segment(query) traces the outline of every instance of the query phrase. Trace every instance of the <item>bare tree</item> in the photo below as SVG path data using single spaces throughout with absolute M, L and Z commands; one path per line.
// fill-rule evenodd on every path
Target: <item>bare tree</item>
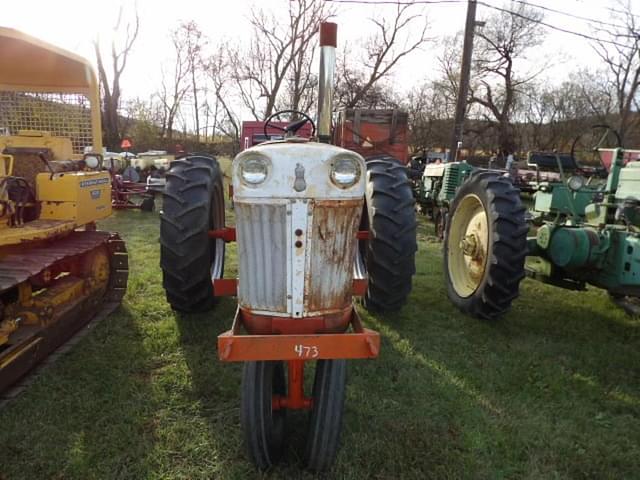
M 504 9 L 488 18 L 485 26 L 476 33 L 478 39 L 474 46 L 474 70 L 471 75 L 476 79 L 470 84 L 470 104 L 480 106 L 481 130 L 478 134 L 482 134 L 491 128 L 495 133 L 495 141 L 501 152 L 516 150 L 515 133 L 512 127 L 512 116 L 518 95 L 526 84 L 534 79 L 544 68 L 532 73 L 517 74 L 516 61 L 525 58 L 528 51 L 543 41 L 544 33 L 539 24 L 543 17 L 542 13 L 524 4 L 512 2 L 509 9 Z
M 342 51 L 342 60 L 337 72 L 338 76 L 336 88 L 337 104 L 346 108 L 355 108 L 371 102 L 369 96 L 379 82 L 390 75 L 400 61 L 418 49 L 428 41 L 427 32 L 428 23 L 421 13 L 415 13 L 410 4 L 400 4 L 396 6 L 395 14 L 391 19 L 381 18 L 374 18 L 370 20 L 376 25 L 376 33 L 367 39 L 362 58 L 357 62 L 352 60 L 349 48 Z M 412 28 L 414 24 L 421 25 L 417 35 Z
M 610 124 L 616 116 L 614 95 L 603 81 L 605 77 L 601 71 L 582 70 L 569 75 L 568 79 L 558 85 L 541 82 L 530 83 L 523 87 L 513 110 L 512 121 L 517 125 L 522 137 L 521 149 L 569 151 L 574 140 L 577 136 L 590 130 L 593 124 Z
M 163 106 L 163 116 L 161 132 L 161 136 L 171 142 L 173 135 L 175 122 L 180 110 L 182 102 L 190 87 L 188 80 L 190 72 L 189 67 L 188 44 L 184 34 L 185 32 L 180 27 L 171 33 L 171 39 L 174 49 L 175 58 L 170 68 L 161 67 L 161 88 L 157 95 L 159 100 Z
M 455 107 L 455 95 L 452 96 L 446 83 L 440 80 L 434 80 L 415 88 L 407 94 L 406 107 L 409 114 L 409 123 L 411 135 L 411 142 L 415 150 L 431 150 L 445 146 L 449 140 L 452 124 L 452 120 Z
M 114 149 L 118 147 L 125 128 L 121 124 L 119 114 L 121 103 L 121 77 L 126 67 L 129 55 L 139 32 L 139 17 L 136 9 L 133 23 L 123 23 L 123 8 L 121 5 L 114 29 L 114 37 L 111 42 L 111 76 L 108 75 L 103 58 L 98 37 L 93 43 L 98 69 L 98 73 L 102 98 L 102 123 L 105 146 L 110 149 Z M 124 38 L 121 45 L 117 45 L 116 35 L 123 30 Z
M 140 150 L 147 150 L 157 147 L 160 136 L 163 108 L 154 97 L 147 99 L 135 98 L 126 102 L 126 114 L 130 124 L 127 135 L 133 138 L 136 148 Z
M 213 139 L 218 135 L 226 136 L 232 142 L 232 154 L 237 153 L 240 145 L 240 133 L 241 122 L 239 116 L 234 109 L 234 100 L 238 94 L 233 90 L 236 85 L 234 78 L 234 64 L 233 60 L 235 50 L 226 43 L 221 43 L 216 46 L 215 51 L 202 65 L 210 83 L 213 105 L 212 116 L 213 123 L 212 132 Z
M 597 29 L 599 36 L 605 38 L 594 43 L 595 50 L 606 66 L 607 72 L 607 80 L 615 96 L 616 109 L 619 116 L 617 128 L 624 143 L 633 126 L 640 123 L 639 115 L 632 113 L 639 110 L 640 96 L 640 24 L 637 16 L 632 13 L 631 0 L 619 0 L 618 5 L 622 14 L 622 19 L 624 26 L 607 29 Z
M 189 72 L 191 84 L 191 97 L 193 101 L 193 106 L 196 142 L 200 142 L 200 113 L 199 94 L 200 90 L 198 86 L 197 78 L 200 72 L 202 65 L 202 51 L 205 45 L 206 40 L 202 32 L 194 21 L 180 23 L 177 34 L 184 46 L 184 55 L 186 56 L 187 68 Z
M 369 86 L 367 84 L 370 78 L 370 73 L 365 70 L 352 61 L 352 56 L 348 49 L 343 49 L 337 63 L 337 78 L 335 92 L 335 100 L 338 108 L 363 108 L 367 109 L 384 108 L 396 108 L 398 104 L 394 90 L 387 78 L 381 78 Z
M 250 18 L 253 32 L 248 51 L 232 51 L 231 63 L 233 76 L 241 101 L 257 120 L 266 118 L 288 101 L 282 97 L 288 97 L 291 107 L 296 109 L 300 107 L 304 95 L 314 84 L 309 78 L 312 50 L 309 45 L 317 35 L 319 23 L 330 17 L 331 13 L 322 0 L 299 0 L 288 2 L 287 21 L 282 23 L 275 14 L 259 10 L 253 12 Z M 284 95 L 288 85 L 290 95 Z

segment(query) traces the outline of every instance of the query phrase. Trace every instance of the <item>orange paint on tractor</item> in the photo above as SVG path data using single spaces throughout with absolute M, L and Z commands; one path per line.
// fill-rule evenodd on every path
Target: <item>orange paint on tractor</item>
M 378 333 L 363 327 L 359 316 L 356 310 L 352 308 L 350 322 L 351 330 L 344 333 L 300 334 L 242 334 L 245 318 L 241 309 L 237 310 L 232 329 L 225 332 L 218 336 L 218 354 L 221 361 L 302 360 L 375 358 L 379 355 L 380 337 Z M 304 323 L 305 319 L 296 319 L 296 321 Z
M 304 396 L 304 360 L 292 360 L 288 362 L 288 396 L 276 395 L 272 395 L 272 406 L 273 410 L 285 409 L 311 409 L 313 405 L 313 399 Z
M 332 333 L 344 332 L 350 324 L 353 307 L 350 305 L 341 311 L 310 317 L 284 317 L 269 315 L 264 315 L 256 314 L 247 309 L 240 307 L 244 327 L 251 334 L 260 334 L 264 335 L 273 334 L 299 334 Z

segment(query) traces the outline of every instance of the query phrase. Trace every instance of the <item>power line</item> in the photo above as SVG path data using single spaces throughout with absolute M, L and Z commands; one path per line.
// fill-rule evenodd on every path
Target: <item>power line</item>
M 467 3 L 467 0 L 395 0 L 378 0 L 380 1 L 372 0 L 323 0 L 326 2 L 350 4 L 358 4 L 381 5 L 402 5 L 425 4 L 452 4 Z
M 602 43 L 610 44 L 621 48 L 630 49 L 635 48 L 612 40 L 597 37 L 587 34 L 559 27 L 505 8 L 495 6 L 479 0 L 478 4 L 486 7 L 492 9 L 509 14 L 563 33 L 581 37 L 590 40 Z M 464 3 L 468 3 L 464 0 L 404 0 L 381 0 L 377 1 L 373 0 L 323 0 L 326 2 L 355 4 L 380 5 L 401 5 L 424 4 Z M 636 35 L 618 35 L 618 37 L 635 38 L 640 40 L 640 34 Z M 519 0 L 513 0 L 522 3 L 527 3 Z
M 522 0 L 512 0 L 512 1 L 523 5 L 532 7 L 573 18 L 589 22 L 618 28 L 627 29 L 627 26 L 603 21 L 578 15 L 537 4 Z
M 560 32 L 581 37 L 586 39 L 609 44 L 622 48 L 630 49 L 634 47 L 611 40 L 600 38 L 590 35 L 562 28 L 548 23 L 541 20 L 535 19 L 514 11 L 489 4 L 483 1 L 478 1 L 479 4 L 489 8 L 515 16 Z M 628 38 L 636 38 L 636 37 L 629 35 Z
M 572 0 L 575 2 L 583 4 L 587 4 L 593 7 L 599 8 L 603 10 L 617 14 L 626 15 L 630 13 L 633 17 L 640 17 L 640 15 L 634 13 L 616 9 L 610 6 L 606 6 L 599 4 L 601 2 L 596 1 L 596 3 L 589 2 L 584 0 Z

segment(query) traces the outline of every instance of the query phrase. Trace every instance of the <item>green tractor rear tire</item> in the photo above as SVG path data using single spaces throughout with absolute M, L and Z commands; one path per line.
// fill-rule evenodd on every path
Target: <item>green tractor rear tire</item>
M 405 304 L 412 287 L 412 277 L 415 272 L 415 253 L 417 249 L 415 201 L 405 166 L 391 156 L 381 155 L 367 158 L 365 210 L 363 214 L 360 229 L 369 231 L 369 239 L 360 241 L 354 272 L 356 278 L 368 277 L 368 287 L 363 303 L 367 309 L 384 312 L 398 310 Z
M 458 189 L 450 210 L 445 232 L 444 247 L 444 268 L 449 299 L 463 312 L 482 319 L 494 319 L 505 313 L 519 293 L 519 285 L 525 274 L 524 264 L 527 251 L 526 237 L 528 229 L 525 219 L 525 208 L 520 201 L 519 192 L 508 179 L 493 172 L 482 171 L 474 174 Z
M 187 313 L 207 311 L 214 306 L 215 300 L 213 294 L 212 279 L 223 277 L 225 245 L 223 240 L 209 238 L 208 230 L 224 228 L 225 216 L 222 174 L 217 160 L 204 156 L 191 156 L 173 162 L 166 176 L 167 181 L 163 195 L 163 208 L 160 227 L 161 259 L 160 263 L 163 273 L 163 284 L 168 302 L 174 310 Z

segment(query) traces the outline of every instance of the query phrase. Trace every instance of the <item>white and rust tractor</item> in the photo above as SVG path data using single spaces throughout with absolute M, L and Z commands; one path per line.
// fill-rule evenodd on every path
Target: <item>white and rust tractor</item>
M 265 142 L 242 151 L 232 162 L 232 183 L 236 228 L 225 228 L 224 187 L 220 168 L 215 158 L 192 156 L 173 162 L 167 176 L 161 224 L 161 263 L 167 299 L 175 311 L 190 312 L 209 310 L 214 304 L 214 296 L 237 295 L 238 307 L 232 328 L 218 337 L 218 356 L 223 361 L 245 361 L 241 389 L 241 422 L 249 457 L 260 470 L 269 468 L 284 452 L 286 411 L 294 409 L 311 410 L 304 457 L 306 466 L 317 472 L 331 467 L 338 449 L 346 387 L 346 359 L 377 357 L 380 345 L 379 334 L 363 327 L 352 297 L 362 294 L 366 308 L 382 311 L 398 310 L 405 302 L 411 289 L 416 247 L 416 222 L 412 192 L 404 165 L 386 155 L 365 159 L 360 154 L 330 144 L 333 84 L 335 64 L 336 24 L 323 22 L 320 29 L 321 57 L 317 137 L 314 122 L 303 112 L 295 112 L 300 119 L 284 127 L 283 139 Z M 238 241 L 238 279 L 223 279 L 225 242 Z M 315 360 L 315 375 L 311 398 L 304 395 L 304 365 Z M 295 134 L 306 124 L 312 125 L 311 138 L 301 138 Z

